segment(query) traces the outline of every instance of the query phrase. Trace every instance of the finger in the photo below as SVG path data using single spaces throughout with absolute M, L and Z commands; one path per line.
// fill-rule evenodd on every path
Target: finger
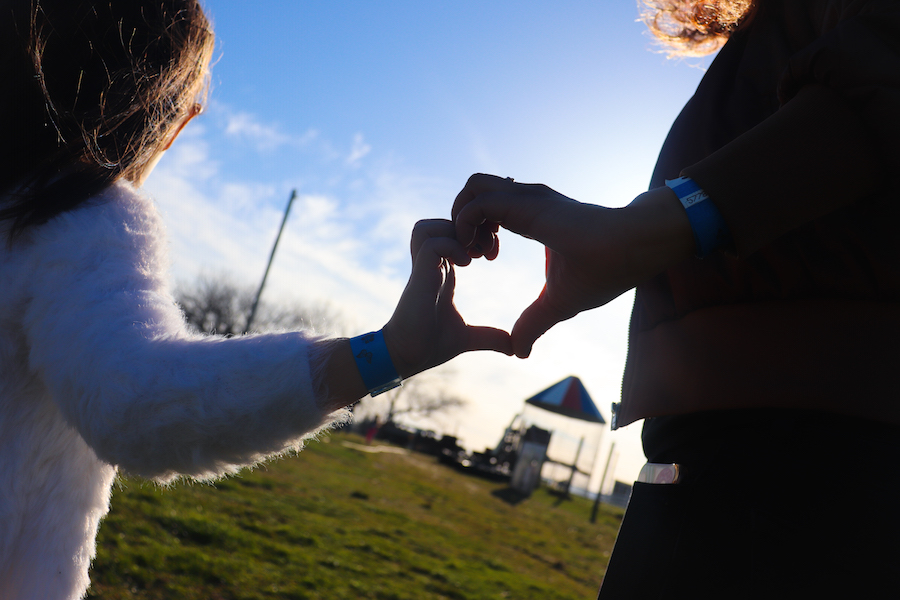
M 457 195 L 451 210 L 451 219 L 455 221 L 456 217 L 461 209 L 469 202 L 473 200 L 480 194 L 493 189 L 497 189 L 500 183 L 503 179 L 494 175 L 477 173 L 470 176 L 463 188 Z
M 485 243 L 485 248 L 484 257 L 488 260 L 493 260 L 498 256 L 500 248 L 499 236 L 497 234 L 500 227 L 499 223 L 489 223 L 491 222 L 483 224 L 480 229 L 490 240 L 490 248 Z
M 444 219 L 428 219 L 417 222 L 413 229 L 411 236 L 410 249 L 414 260 L 425 241 L 432 238 L 444 237 L 449 238 L 455 238 L 455 227 L 451 221 Z
M 544 291 L 536 301 L 523 311 L 513 328 L 511 336 L 515 355 L 521 358 L 526 358 L 530 355 L 534 342 L 556 324 L 571 317 L 571 315 L 565 315 L 554 309 L 546 303 Z
M 509 356 L 513 355 L 513 347 L 511 335 L 503 330 L 491 327 L 481 326 L 467 326 L 467 344 L 466 351 L 483 350 L 490 350 L 502 353 Z
M 471 262 L 465 248 L 454 239 L 446 237 L 436 237 L 425 240 L 414 257 L 412 279 L 422 277 L 430 279 L 434 274 L 440 274 L 445 259 L 452 263 L 465 266 Z
M 515 214 L 521 202 L 514 193 L 502 192 L 484 192 L 475 199 L 465 205 L 456 215 L 454 219 L 456 239 L 467 248 L 476 250 L 476 244 L 480 246 L 481 254 L 487 255 L 493 248 L 496 232 L 501 225 L 508 228 L 507 224 L 510 218 L 515 218 Z
M 598 211 L 608 210 L 600 207 L 582 204 L 555 191 L 542 184 L 525 184 L 506 181 L 499 190 L 484 191 L 462 205 L 454 215 L 453 221 L 456 226 L 456 238 L 467 248 L 472 247 L 478 233 L 486 227 L 500 226 L 519 235 L 546 243 L 551 238 L 558 242 L 571 235 L 571 228 L 583 227 L 585 218 L 597 218 Z
M 455 291 L 455 270 L 452 264 L 446 266 L 446 273 L 438 295 L 436 304 L 440 311 L 456 311 L 453 302 Z
M 455 221 L 458 214 L 464 206 L 483 193 L 495 191 L 509 190 L 515 183 L 512 178 L 503 178 L 493 175 L 477 173 L 469 177 L 464 187 L 456 197 L 451 212 L 451 218 Z
M 499 254 L 500 248 L 500 244 L 499 237 L 496 232 L 499 227 L 497 224 L 492 224 L 491 231 L 487 233 L 490 243 L 489 248 L 487 242 L 485 244 L 486 248 L 484 254 L 483 254 L 486 259 L 490 261 L 496 259 Z
M 479 258 L 483 256 L 490 260 L 494 260 L 499 253 L 499 240 L 496 234 L 497 224 L 493 223 L 486 223 L 476 227 L 474 239 L 471 244 L 467 246 L 468 255 L 472 258 Z

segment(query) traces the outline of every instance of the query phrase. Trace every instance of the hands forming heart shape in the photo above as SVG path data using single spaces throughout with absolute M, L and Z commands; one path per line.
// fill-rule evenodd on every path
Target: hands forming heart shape
M 385 327 L 385 337 L 400 374 L 405 377 L 449 360 L 460 353 L 473 350 L 492 350 L 524 358 L 529 355 L 535 341 L 558 322 L 571 318 L 581 312 L 604 304 L 693 253 L 693 238 L 689 223 L 676 196 L 666 187 L 641 195 L 625 208 L 615 209 L 575 201 L 542 184 L 524 184 L 491 175 L 473 174 L 455 200 L 449 220 L 436 219 L 417 222 L 412 238 L 413 273 L 392 318 Z M 499 229 L 504 229 L 545 244 L 545 285 L 536 300 L 521 313 L 510 334 L 497 328 L 468 326 L 453 305 L 454 265 L 466 266 L 475 258 L 495 259 L 499 253 Z

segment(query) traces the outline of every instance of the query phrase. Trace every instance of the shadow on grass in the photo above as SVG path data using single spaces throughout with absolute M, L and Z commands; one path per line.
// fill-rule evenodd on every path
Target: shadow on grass
M 513 506 L 517 505 L 529 497 L 530 496 L 522 493 L 510 487 L 508 487 L 492 491 L 491 494 L 503 501 Z
M 563 502 L 572 500 L 572 497 L 570 493 L 566 491 L 557 490 L 552 488 L 548 488 L 548 492 L 551 496 L 555 496 L 557 498 L 552 506 L 556 507 L 560 506 Z

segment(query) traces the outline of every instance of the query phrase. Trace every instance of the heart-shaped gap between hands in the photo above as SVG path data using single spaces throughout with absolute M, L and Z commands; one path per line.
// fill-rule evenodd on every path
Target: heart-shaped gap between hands
M 494 261 L 481 258 L 474 259 L 467 267 L 456 267 L 456 286 L 454 301 L 461 316 L 469 325 L 487 325 L 511 332 L 524 310 L 533 303 L 543 289 L 545 282 L 545 249 L 540 243 L 506 232 L 501 232 L 502 250 Z

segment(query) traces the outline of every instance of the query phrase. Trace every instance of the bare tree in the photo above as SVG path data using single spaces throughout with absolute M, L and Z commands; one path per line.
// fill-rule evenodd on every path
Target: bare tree
M 394 422 L 399 418 L 407 417 L 414 420 L 428 418 L 432 419 L 439 415 L 443 415 L 465 407 L 467 403 L 465 399 L 453 394 L 449 388 L 449 381 L 454 373 L 448 369 L 420 374 L 403 382 L 403 385 L 362 403 L 358 411 L 364 415 L 378 415 L 383 422 Z
M 242 288 L 224 276 L 200 275 L 197 280 L 189 284 L 179 284 L 176 290 L 176 300 L 181 307 L 189 325 L 201 332 L 228 336 L 242 333 L 246 324 L 246 320 L 253 302 L 253 291 L 249 288 Z
M 225 274 L 210 275 L 205 273 L 189 284 L 181 283 L 176 289 L 176 300 L 181 307 L 190 326 L 201 332 L 229 336 L 244 333 L 255 293 L 254 287 L 237 284 Z M 433 419 L 464 407 L 468 402 L 450 391 L 449 381 L 455 373 L 451 369 L 443 368 L 424 373 L 405 381 L 402 386 L 358 405 L 355 412 L 362 416 L 379 416 L 383 422 L 396 421 L 397 417 L 409 420 Z M 295 330 L 301 329 L 343 335 L 343 320 L 338 312 L 324 304 L 312 306 L 292 305 L 287 306 L 260 302 L 253 326 L 254 331 Z
M 193 283 L 179 285 L 176 289 L 176 300 L 181 307 L 189 325 L 201 332 L 230 336 L 244 333 L 247 321 L 253 302 L 255 291 L 251 286 L 238 285 L 226 275 L 216 275 L 202 274 Z M 340 332 L 342 320 L 338 312 L 327 305 L 306 306 L 294 305 L 287 306 L 261 302 L 253 326 L 254 331 L 291 330 L 301 329 Z

